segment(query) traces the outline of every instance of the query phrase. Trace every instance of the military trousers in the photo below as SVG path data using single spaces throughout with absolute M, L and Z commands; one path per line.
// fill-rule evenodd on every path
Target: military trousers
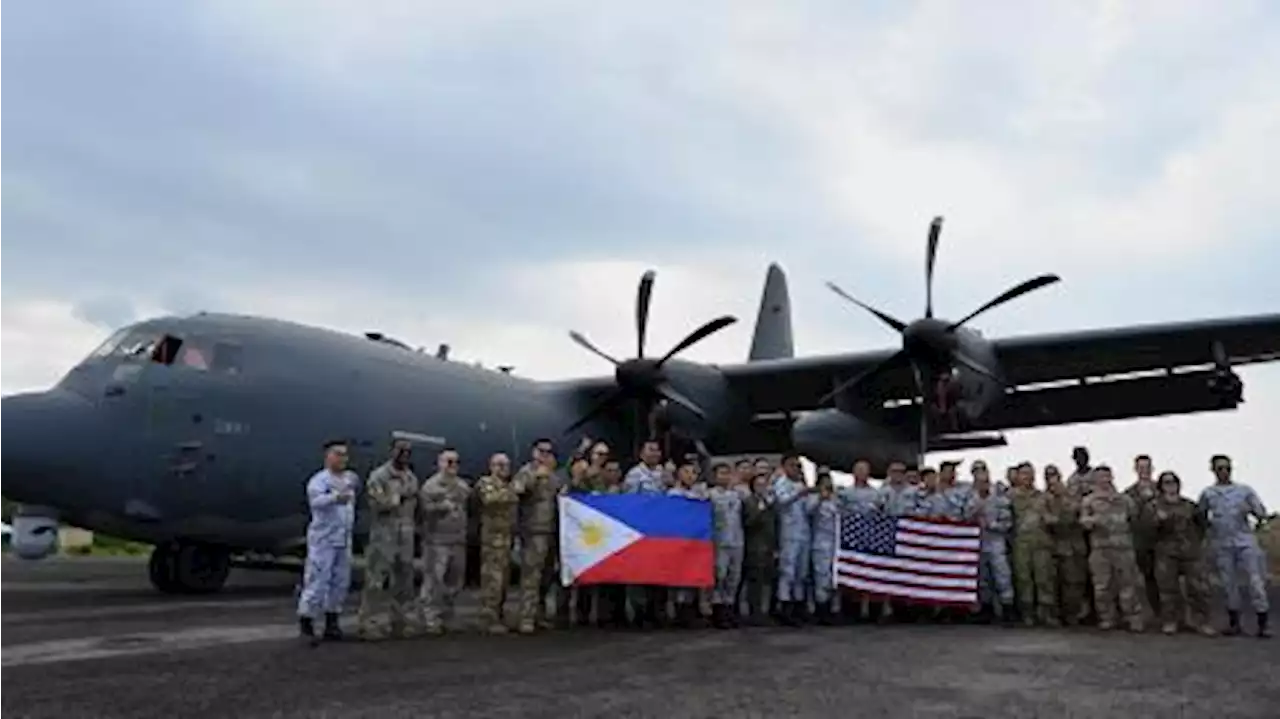
M 785 539 L 780 543 L 778 567 L 777 598 L 779 602 L 807 602 L 807 592 L 810 576 L 811 558 L 810 554 L 811 544 L 809 537 Z
M 1081 546 L 1078 550 L 1067 550 L 1057 552 L 1059 596 L 1063 619 L 1073 625 L 1084 621 L 1089 616 L 1089 574 L 1087 550 Z
M 1117 603 L 1125 620 L 1134 628 L 1142 623 L 1144 607 L 1140 597 L 1140 575 L 1132 547 L 1094 547 L 1090 550 L 1089 567 L 1094 589 L 1094 599 L 1100 625 L 1114 625 L 1117 618 Z
M 991 604 L 1012 605 L 1015 599 L 1012 572 L 1009 559 L 1006 539 L 1002 534 L 990 537 L 984 537 L 980 550 L 979 579 L 979 600 L 981 604 Z
M 1193 627 L 1205 626 L 1209 620 L 1209 580 L 1204 559 L 1198 552 L 1189 554 L 1175 551 L 1164 551 L 1157 549 L 1154 554 L 1157 585 L 1160 595 L 1160 618 L 1163 624 L 1180 624 L 1185 614 L 1186 618 Z
M 815 604 L 830 604 L 835 592 L 834 579 L 834 564 L 836 547 L 828 543 L 815 544 L 811 550 L 811 567 L 813 586 L 813 597 Z
M 349 546 L 308 545 L 302 587 L 296 612 L 299 616 L 316 618 L 322 613 L 336 613 L 341 612 L 349 590 L 351 571 L 351 551 Z
M 481 548 L 480 584 L 481 592 L 481 611 L 484 621 L 492 626 L 501 622 L 510 574 L 511 537 L 490 537 L 484 539 Z
M 744 565 L 743 593 L 749 615 L 756 618 L 764 617 L 769 613 L 777 579 L 776 565 L 771 557 L 763 558 L 754 557 L 748 559 Z
M 731 547 L 719 546 L 715 547 L 715 582 L 710 598 L 712 604 L 735 605 L 742 578 L 742 569 L 744 548 L 740 545 Z
M 548 551 L 551 544 L 551 536 L 546 533 L 536 533 L 522 539 L 521 556 L 520 589 L 520 614 L 519 621 L 522 626 L 532 626 L 546 619 L 546 610 L 544 582 Z
M 1155 548 L 1139 547 L 1135 549 L 1135 558 L 1142 587 L 1139 597 L 1145 604 L 1144 608 L 1151 617 L 1160 616 L 1160 597 L 1158 589 L 1158 581 L 1155 564 Z
M 466 572 L 466 544 L 462 542 L 426 542 L 423 547 L 424 573 L 419 595 L 419 601 L 423 623 L 429 629 L 440 627 L 445 619 L 452 616 L 456 599 L 464 584 Z
M 1247 578 L 1247 588 L 1252 607 L 1255 612 L 1266 612 L 1270 609 L 1267 591 L 1267 568 L 1265 564 L 1265 555 L 1255 541 L 1251 544 L 1240 546 L 1215 546 L 1213 551 L 1219 581 L 1225 594 L 1227 610 L 1239 611 L 1241 607 L 1240 586 L 1240 576 L 1242 572 Z
M 386 543 L 374 540 L 367 544 L 364 551 L 365 570 L 357 621 L 360 631 L 368 635 L 379 633 L 385 628 L 383 612 L 389 612 L 391 628 L 395 630 L 403 630 L 411 621 L 414 610 L 414 584 L 413 543 Z
M 1051 546 L 1046 542 L 1033 540 L 1027 541 L 1015 537 L 1013 544 L 1013 569 L 1016 597 L 1023 611 L 1024 618 L 1034 617 L 1037 607 L 1044 618 L 1057 618 L 1058 609 L 1056 564 Z

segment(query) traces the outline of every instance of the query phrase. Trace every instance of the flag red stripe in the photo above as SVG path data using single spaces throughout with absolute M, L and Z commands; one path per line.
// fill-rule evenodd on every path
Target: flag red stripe
M 841 565 L 836 568 L 836 577 L 858 578 L 868 581 L 873 581 L 881 584 L 907 587 L 916 589 L 955 592 L 977 592 L 978 583 L 975 578 L 970 586 L 962 587 L 941 587 L 919 581 L 913 581 L 919 577 L 910 577 L 898 579 L 886 579 L 859 571 L 860 565 L 851 566 Z
M 955 565 L 954 569 L 939 566 L 937 571 L 924 572 L 908 567 L 899 567 L 887 566 L 870 561 L 866 561 L 854 556 L 839 556 L 836 561 L 836 566 L 854 567 L 859 566 L 877 570 L 890 571 L 922 577 L 931 577 L 947 579 L 971 579 L 975 581 L 979 578 L 975 571 L 956 571 L 964 566 L 976 568 L 976 564 L 960 565 Z

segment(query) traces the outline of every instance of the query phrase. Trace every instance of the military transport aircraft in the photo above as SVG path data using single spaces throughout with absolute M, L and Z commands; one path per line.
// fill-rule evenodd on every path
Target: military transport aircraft
M 927 245 L 925 317 L 907 324 L 837 291 L 903 335 L 900 349 L 794 358 L 786 277 L 776 265 L 769 268 L 748 362 L 729 365 L 692 363 L 675 356 L 736 320 L 726 315 L 706 323 L 662 355 L 649 354 L 646 339 L 654 272 L 642 277 L 636 305 L 636 357 L 617 360 L 574 331 L 572 340 L 615 365 L 612 377 L 544 383 L 428 355 L 377 333 L 356 336 L 270 319 L 209 313 L 149 320 L 118 330 L 49 391 L 5 397 L 2 414 L 10 420 L 3 453 L 4 494 L 24 505 L 14 521 L 14 547 L 21 556 L 39 559 L 55 550 L 57 521 L 156 545 L 148 568 L 153 585 L 165 592 L 214 592 L 224 583 L 233 559 L 297 553 L 307 517 L 302 484 L 319 463 L 321 443 L 336 436 L 350 440 L 355 468 L 363 475 L 380 460 L 392 436 L 413 440 L 429 466 L 436 449 L 456 446 L 473 477 L 491 452 L 504 451 L 521 460 L 535 437 L 554 436 L 566 450 L 586 435 L 629 452 L 636 438 L 656 431 L 683 438 L 716 455 L 796 449 L 816 462 L 844 468 L 864 456 L 880 468 L 893 459 L 916 462 L 924 451 L 1003 444 L 1003 429 L 1231 409 L 1242 401 L 1242 386 L 1231 365 L 1280 359 L 1280 314 L 989 340 L 966 326 L 976 315 L 1058 279 L 1047 275 L 1018 285 L 954 324 L 934 317 L 930 294 L 941 220 L 934 220 Z

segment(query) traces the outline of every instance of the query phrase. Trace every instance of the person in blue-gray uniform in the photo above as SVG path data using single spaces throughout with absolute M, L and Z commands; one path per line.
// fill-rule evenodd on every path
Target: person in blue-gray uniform
M 810 564 L 811 532 L 810 519 L 806 499 L 813 490 L 805 483 L 798 454 L 788 453 L 781 460 L 782 473 L 772 481 L 771 493 L 778 517 L 779 552 L 777 597 L 781 622 L 790 626 L 797 626 L 802 622 L 805 608 Z
M 348 449 L 345 442 L 331 441 L 325 445 L 324 468 L 314 474 L 307 483 L 306 492 L 311 516 L 306 535 L 307 550 L 303 584 L 297 607 L 300 634 L 316 644 L 314 620 L 322 611 L 325 621 L 323 636 L 328 639 L 341 639 L 339 618 L 349 590 L 351 571 L 351 552 L 354 517 L 355 482 L 347 471 Z
M 820 468 L 816 478 L 816 494 L 809 495 L 805 500 L 809 508 L 812 534 L 811 545 L 811 567 L 813 579 L 813 594 L 816 616 L 819 624 L 826 626 L 832 624 L 832 606 L 835 594 L 834 573 L 834 563 L 838 545 L 837 529 L 840 517 L 840 500 L 836 495 L 830 469 Z
M 1249 523 L 1251 514 L 1260 522 L 1264 522 L 1268 513 L 1255 491 L 1249 486 L 1232 482 L 1232 461 L 1225 455 L 1215 455 L 1210 462 L 1216 483 L 1203 490 L 1197 504 L 1207 515 L 1209 526 L 1209 542 L 1219 581 L 1225 593 L 1229 620 L 1228 635 L 1241 634 L 1240 617 L 1241 602 L 1238 579 L 1242 569 L 1248 578 L 1248 591 L 1257 619 L 1257 635 L 1261 638 L 1269 638 L 1268 617 L 1269 607 L 1266 582 L 1266 558 Z

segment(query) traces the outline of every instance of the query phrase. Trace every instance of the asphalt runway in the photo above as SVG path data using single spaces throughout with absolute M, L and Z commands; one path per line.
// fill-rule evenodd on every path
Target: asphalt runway
M 909 626 L 675 631 L 639 633 L 578 629 L 528 637 L 491 637 L 474 633 L 372 644 L 352 642 L 309 648 L 295 640 L 292 615 L 294 576 L 237 572 L 223 595 L 172 599 L 151 592 L 140 560 L 66 559 L 30 563 L 4 558 L 1 573 L 3 632 L 0 636 L 3 686 L 0 710 L 9 717 L 464 717 L 835 717 L 1274 717 L 1280 714 L 1280 640 L 1196 637 L 962 626 Z M 469 599 L 459 611 L 464 625 L 471 617 Z

